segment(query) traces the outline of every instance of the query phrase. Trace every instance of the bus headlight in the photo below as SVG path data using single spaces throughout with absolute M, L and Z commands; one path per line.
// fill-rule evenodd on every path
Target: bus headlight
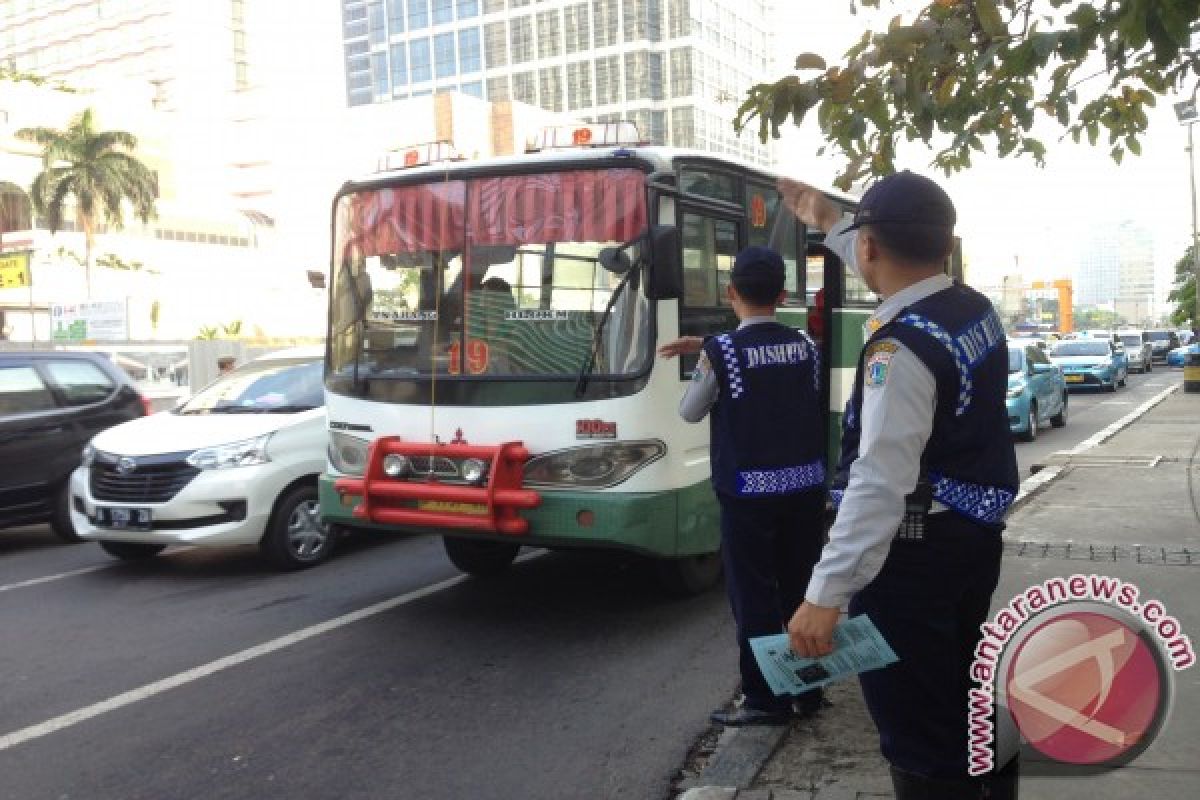
M 389 454 L 384 457 L 382 463 L 382 468 L 385 474 L 392 478 L 401 478 L 407 476 L 411 471 L 411 462 L 406 456 L 398 454 Z
M 487 476 L 487 463 L 482 460 L 474 458 L 469 458 L 461 463 L 460 470 L 463 480 L 470 484 L 479 485 L 483 483 Z
M 328 454 L 332 466 L 340 473 L 352 476 L 363 476 L 365 469 L 369 442 L 365 440 L 339 432 L 331 432 Z
M 523 482 L 528 486 L 598 488 L 605 488 L 621 483 L 642 468 L 663 456 L 667 446 L 658 439 L 586 445 L 542 454 L 526 463 Z

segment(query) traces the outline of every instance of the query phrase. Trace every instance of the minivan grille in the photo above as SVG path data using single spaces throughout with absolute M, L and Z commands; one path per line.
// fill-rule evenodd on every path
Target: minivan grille
M 136 464 L 132 470 L 120 471 L 116 457 L 97 454 L 97 458 L 90 470 L 90 487 L 93 497 L 97 500 L 126 503 L 160 503 L 169 501 L 191 481 L 200 471 L 180 459 L 164 460 L 161 456 L 135 460 Z

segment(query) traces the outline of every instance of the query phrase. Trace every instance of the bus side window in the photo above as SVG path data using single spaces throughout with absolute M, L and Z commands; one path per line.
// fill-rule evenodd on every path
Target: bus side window
M 686 210 L 682 215 L 682 232 L 681 236 L 684 292 L 680 305 L 680 335 L 706 336 L 736 327 L 736 316 L 732 313 L 726 293 L 733 262 L 738 249 L 738 224 L 732 220 L 709 217 Z M 681 379 L 689 379 L 696 361 L 695 356 L 681 358 Z
M 746 191 L 746 209 L 749 222 L 748 235 L 748 245 L 770 247 L 780 254 L 787 268 L 785 283 L 786 297 L 784 306 L 801 307 L 806 305 L 798 268 L 797 218 L 782 206 L 780 193 L 772 187 L 748 183 Z

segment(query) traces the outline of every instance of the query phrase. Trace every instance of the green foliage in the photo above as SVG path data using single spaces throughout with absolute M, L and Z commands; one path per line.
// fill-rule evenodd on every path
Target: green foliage
M 54 233 L 60 229 L 68 208 L 73 206 L 75 216 L 85 236 L 87 272 L 90 296 L 90 269 L 95 236 L 99 223 L 104 222 L 117 230 L 124 226 L 123 205 L 129 203 L 137 217 L 146 223 L 156 214 L 157 176 L 132 154 L 137 148 L 137 138 L 125 131 L 96 131 L 91 109 L 87 109 L 72 119 L 65 131 L 41 127 L 20 129 L 15 134 L 19 138 L 42 146 L 42 171 L 34 178 L 30 191 L 33 207 Z
M 1195 327 L 1196 293 L 1194 251 L 1193 246 L 1189 246 L 1186 252 L 1176 263 L 1174 277 L 1174 286 L 1168 296 L 1168 300 L 1176 304 L 1170 315 L 1171 324 L 1178 326 Z
M 197 339 L 206 340 L 218 339 L 219 330 L 216 326 L 204 326 L 199 331 L 196 337 Z
M 1108 330 L 1119 326 L 1123 321 L 1115 312 L 1101 309 L 1086 309 L 1076 306 L 1073 311 L 1074 326 L 1075 330 L 1087 330 L 1091 329 Z
M 55 90 L 71 93 L 77 93 L 76 89 L 60 81 L 51 82 L 44 78 L 33 73 L 25 72 L 18 69 L 11 60 L 6 63 L 0 64 L 0 81 L 26 82 L 39 86 L 44 86 L 48 85 Z
M 1000 157 L 1028 155 L 1043 165 L 1047 146 L 1032 132 L 1036 122 L 1049 121 L 1077 142 L 1084 138 L 1094 146 L 1103 138 L 1112 158 L 1119 164 L 1127 151 L 1138 155 L 1148 123 L 1146 111 L 1160 97 L 1187 89 L 1194 97 L 1200 74 L 1200 52 L 1191 46 L 1191 32 L 1200 16 L 1200 0 L 932 0 L 908 23 L 898 14 L 885 31 L 868 31 L 846 52 L 843 63 L 827 67 L 821 57 L 807 53 L 796 58 L 795 70 L 806 73 L 751 87 L 734 124 L 739 131 L 757 118 L 759 138 L 778 137 L 781 125 L 790 118 L 799 126 L 812 113 L 829 145 L 846 161 L 835 183 L 843 189 L 864 178 L 892 173 L 899 138 L 938 147 L 932 163 L 947 174 L 970 167 L 973 153 L 994 149 Z M 859 0 L 863 6 L 879 7 L 879 0 Z
M 235 320 L 222 326 L 222 331 L 227 337 L 236 338 L 241 334 L 242 326 L 242 320 Z
M 149 313 L 152 330 L 156 332 L 160 321 L 161 311 L 161 305 L 160 301 L 156 299 L 151 304 Z

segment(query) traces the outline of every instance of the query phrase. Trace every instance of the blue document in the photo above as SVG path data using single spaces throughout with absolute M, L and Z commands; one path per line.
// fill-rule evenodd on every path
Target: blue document
M 778 695 L 803 693 L 839 679 L 895 663 L 899 659 L 866 614 L 840 622 L 833 631 L 834 650 L 830 655 L 819 658 L 802 658 L 791 651 L 787 634 L 770 635 L 751 639 L 750 644 L 763 675 L 773 692 Z

